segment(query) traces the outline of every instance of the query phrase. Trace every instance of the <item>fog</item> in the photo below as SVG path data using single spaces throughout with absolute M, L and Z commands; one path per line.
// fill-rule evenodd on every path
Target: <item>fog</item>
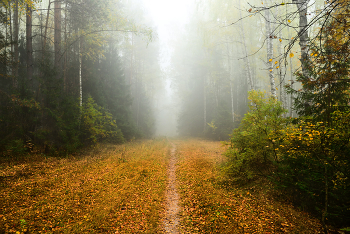
M 163 79 L 165 80 L 163 89 L 156 98 L 155 108 L 156 128 L 156 135 L 173 136 L 177 136 L 177 118 L 179 114 L 179 100 L 177 96 L 174 83 L 171 72 L 173 69 L 171 62 L 172 57 L 175 49 L 172 46 L 172 41 L 180 39 L 175 37 L 178 36 L 174 30 L 174 28 L 184 28 L 189 20 L 190 9 L 194 2 L 186 0 L 173 1 L 151 0 L 143 0 L 143 3 L 148 14 L 153 19 L 156 34 L 157 34 L 160 46 L 160 51 L 159 61 L 161 70 L 164 76 Z
M 155 98 L 155 107 L 156 135 L 164 135 L 173 136 L 177 135 L 206 137 L 219 140 L 227 139 L 233 128 L 237 127 L 248 108 L 248 91 L 254 89 L 267 91 L 284 102 L 285 108 L 291 109 L 291 97 L 287 97 L 284 86 L 293 80 L 293 70 L 301 66 L 298 59 L 288 60 L 283 56 L 289 41 L 297 32 L 291 28 L 279 26 L 277 22 L 266 21 L 266 15 L 258 14 L 252 15 L 249 9 L 251 4 L 264 4 L 264 2 L 250 1 L 238 1 L 234 4 L 229 1 L 166 1 L 142 0 L 147 17 L 151 17 L 159 45 L 159 64 L 162 74 L 163 84 Z M 275 19 L 284 17 L 279 10 L 271 10 L 270 13 Z M 298 23 L 292 15 L 289 21 L 291 25 Z M 266 35 L 272 33 L 274 42 Z M 297 49 L 292 47 L 291 52 L 298 53 Z M 292 12 L 296 10 L 292 7 L 286 10 Z
M 289 112 L 289 116 L 296 115 L 291 110 L 293 97 L 285 92 L 285 85 L 289 84 L 298 89 L 294 73 L 300 66 L 300 48 L 294 39 L 298 36 L 298 13 L 295 5 L 289 4 L 283 8 L 265 9 L 273 3 L 268 1 L 190 0 L 102 0 L 84 1 L 80 0 L 60 1 L 43 0 L 32 2 L 28 9 L 21 5 L 16 9 L 14 1 L 6 1 L 9 5 L 2 8 L 3 19 L 9 21 L 1 24 L 0 41 L 3 45 L 2 77 L 12 77 L 0 80 L 6 96 L 18 95 L 19 100 L 32 101 L 31 105 L 45 110 L 38 121 L 38 109 L 29 117 L 28 124 L 21 131 L 29 134 L 33 138 L 40 135 L 39 143 L 49 142 L 56 147 L 70 143 L 66 138 L 71 135 L 77 136 L 73 147 L 109 138 L 107 131 L 114 137 L 119 136 L 119 142 L 136 138 L 151 138 L 162 135 L 175 136 L 203 137 L 218 140 L 226 140 L 248 110 L 248 91 L 261 90 L 278 98 Z M 312 20 L 321 1 L 310 1 L 311 12 L 307 19 Z M 10 136 L 15 123 L 4 126 Z M 310 36 L 315 36 L 315 25 L 310 28 Z M 81 122 L 84 115 L 88 116 L 85 122 Z M 42 128 L 47 135 L 41 136 Z M 109 131 L 107 126 L 112 126 L 113 131 Z M 252 9 L 253 5 L 262 7 Z M 260 13 L 254 9 L 263 9 Z M 62 136 L 55 133 L 62 132 Z

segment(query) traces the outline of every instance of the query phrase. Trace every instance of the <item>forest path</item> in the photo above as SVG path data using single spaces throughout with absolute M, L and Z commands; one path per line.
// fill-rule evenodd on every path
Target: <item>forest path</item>
M 0 161 L 0 210 L 5 212 L 0 213 L 0 233 L 40 233 L 44 232 L 57 233 L 203 233 L 317 233 L 323 228 L 319 221 L 283 202 L 278 202 L 266 193 L 269 189 L 265 181 L 258 181 L 242 187 L 227 178 L 222 172 L 222 166 L 227 159 L 223 154 L 227 149 L 219 142 L 207 141 L 199 139 L 174 139 L 170 142 L 165 138 L 131 142 L 121 145 L 99 145 L 79 157 L 60 158 L 37 155 L 27 156 L 24 161 L 14 162 Z
M 270 184 L 263 180 L 258 180 L 250 183 L 243 186 L 231 179 L 225 176 L 222 169 L 227 161 L 227 157 L 223 155 L 228 147 L 219 142 L 207 141 L 199 139 L 185 139 L 173 141 L 176 145 L 176 151 L 177 165 L 176 172 L 178 189 L 181 199 L 181 208 L 180 219 L 181 217 L 180 233 L 228 233 L 232 234 L 247 233 L 317 233 L 323 229 L 319 222 L 304 212 L 299 211 L 290 205 L 276 200 L 269 194 L 270 188 Z
M 163 226 L 165 233 L 170 233 L 175 234 L 180 233 L 179 230 L 180 223 L 179 214 L 180 209 L 179 202 L 180 199 L 177 191 L 176 182 L 176 165 L 177 161 L 176 156 L 176 148 L 175 144 L 171 143 L 172 148 L 171 149 L 169 166 L 168 171 L 168 183 L 166 191 L 166 198 L 165 217 L 163 221 Z

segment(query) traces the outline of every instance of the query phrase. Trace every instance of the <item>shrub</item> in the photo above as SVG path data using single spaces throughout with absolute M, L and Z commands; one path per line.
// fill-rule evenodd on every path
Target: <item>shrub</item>
M 123 143 L 124 139 L 123 135 L 119 128 L 117 127 L 116 122 L 112 117 L 110 113 L 102 107 L 101 107 L 96 104 L 91 96 L 89 96 L 83 107 L 81 119 L 81 127 L 83 142 L 87 144 L 93 144 L 103 140 L 106 140 L 112 143 Z
M 273 168 L 275 163 L 279 160 L 277 152 L 280 144 L 281 135 L 283 134 L 283 130 L 288 121 L 281 116 L 285 113 L 281 103 L 275 98 L 265 92 L 255 91 L 250 91 L 248 97 L 250 101 L 249 110 L 242 120 L 240 126 L 234 130 L 231 136 L 231 145 L 226 154 L 229 158 L 227 172 L 232 175 L 246 177 L 250 179 L 257 175 L 262 175 L 267 176 L 269 171 Z
M 350 128 L 349 124 L 350 118 L 350 112 L 335 111 L 331 116 L 332 125 L 322 122 L 314 122 L 309 118 L 303 118 L 297 127 L 292 127 L 286 128 L 282 146 L 280 152 L 281 156 L 281 160 L 278 166 L 278 170 L 271 177 L 278 187 L 286 192 L 292 197 L 297 204 L 317 212 L 325 220 L 327 219 L 335 224 L 346 225 L 346 220 L 350 220 L 350 211 L 348 207 L 350 206 L 350 163 L 349 159 L 350 151 Z

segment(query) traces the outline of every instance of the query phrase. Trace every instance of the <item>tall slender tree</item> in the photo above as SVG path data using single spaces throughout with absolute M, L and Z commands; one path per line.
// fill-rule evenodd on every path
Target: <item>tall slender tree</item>
M 62 8 L 61 10 L 61 0 L 55 0 L 54 5 L 54 25 L 55 23 L 54 30 L 54 41 L 55 61 L 55 67 L 59 75 L 59 71 L 61 71 L 61 67 L 60 63 L 61 57 L 61 15 Z
M 27 4 L 26 9 L 26 51 L 27 57 L 26 61 L 27 71 L 27 78 L 29 81 L 30 85 L 32 85 L 33 79 L 33 49 L 32 26 L 32 6 L 29 4 Z

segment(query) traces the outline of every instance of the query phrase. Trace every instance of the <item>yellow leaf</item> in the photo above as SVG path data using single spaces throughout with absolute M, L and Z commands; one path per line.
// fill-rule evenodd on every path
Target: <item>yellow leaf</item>
M 313 53 L 311 53 L 310 56 L 313 56 Z
M 279 67 L 280 66 L 275 67 L 278 69 Z
M 277 62 L 279 61 L 275 61 L 275 64 L 279 63 Z
M 272 59 L 269 59 L 269 62 L 272 62 Z
M 294 55 L 291 51 L 290 56 L 291 59 Z
M 282 1 L 281 5 L 285 5 L 284 1 L 283 3 Z
M 273 69 L 269 70 L 271 72 L 274 70 L 271 70 Z
M 288 23 L 291 23 L 291 20 L 288 20 Z
M 317 54 L 313 55 L 316 57 L 319 55 Z
M 282 39 L 279 39 L 280 42 L 282 42 Z

